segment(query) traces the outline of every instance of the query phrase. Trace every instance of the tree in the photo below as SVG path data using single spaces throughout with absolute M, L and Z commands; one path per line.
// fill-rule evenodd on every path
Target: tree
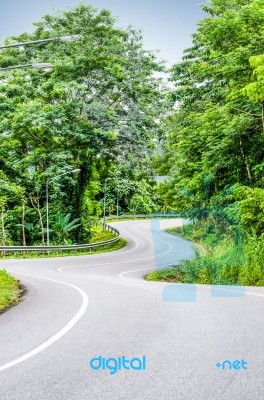
M 202 5 L 203 9 L 208 13 L 208 17 L 199 22 L 197 30 L 193 37 L 193 46 L 185 51 L 183 61 L 172 68 L 172 79 L 176 86 L 171 95 L 171 105 L 174 109 L 167 121 L 169 136 L 164 146 L 165 151 L 170 155 L 166 161 L 167 171 L 174 179 L 164 185 L 164 200 L 171 205 L 177 207 L 191 207 L 195 204 L 212 204 L 226 188 L 237 183 L 254 187 L 263 187 L 263 176 L 260 172 L 263 165 L 263 110 L 262 99 L 263 59 L 260 55 L 264 53 L 264 3 L 259 0 L 212 0 L 209 5 Z M 208 174 L 210 178 L 210 190 L 208 194 L 205 189 Z
M 264 53 L 263 55 L 255 56 L 250 57 L 249 62 L 250 60 L 250 64 L 253 69 L 253 77 L 254 81 L 246 85 L 244 89 L 244 93 L 252 100 L 254 101 L 255 100 L 259 102 L 261 106 L 261 117 L 262 121 L 263 131 L 264 133 Z
M 91 217 L 96 211 L 97 206 L 93 200 L 100 193 L 100 182 L 106 178 L 109 168 L 116 163 L 124 163 L 132 159 L 139 159 L 144 152 L 148 153 L 153 147 L 154 141 L 161 136 L 163 127 L 159 116 L 165 108 L 164 93 L 164 85 L 161 78 L 157 78 L 157 73 L 164 70 L 163 64 L 157 61 L 153 53 L 144 49 L 142 34 L 130 27 L 126 30 L 116 27 L 115 20 L 108 10 L 99 11 L 89 5 L 80 4 L 70 11 L 44 16 L 41 21 L 35 24 L 36 28 L 34 32 L 6 39 L 6 43 L 28 41 L 74 34 L 80 36 L 76 42 L 64 43 L 57 41 L 16 49 L 8 49 L 0 53 L 0 66 L 23 64 L 36 60 L 49 61 L 55 65 L 52 73 L 41 73 L 30 69 L 1 73 L 0 88 L 0 169 L 6 173 L 9 179 L 24 188 L 26 199 L 31 198 L 31 206 L 37 210 L 44 242 L 43 212 L 45 207 L 45 185 L 46 179 L 75 168 L 80 168 L 81 172 L 77 178 L 69 175 L 54 181 L 51 190 L 51 217 L 61 210 L 65 213 L 71 213 L 75 219 L 80 217 L 80 225 L 73 233 L 75 241 L 85 241 L 89 235 L 87 228 Z M 29 222 L 35 224 L 37 220 Z

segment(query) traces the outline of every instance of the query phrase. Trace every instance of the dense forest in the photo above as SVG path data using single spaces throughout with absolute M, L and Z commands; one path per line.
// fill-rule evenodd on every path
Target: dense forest
M 28 244 L 45 243 L 46 183 L 48 179 L 51 228 L 50 235 L 53 242 L 71 239 L 78 243 L 88 241 L 91 227 L 103 213 L 103 199 L 105 191 L 107 214 L 120 212 L 148 213 L 159 208 L 156 200 L 154 172 L 150 164 L 150 156 L 156 144 L 164 134 L 162 121 L 160 117 L 167 106 L 165 100 L 165 85 L 161 76 L 165 69 L 152 52 L 144 50 L 142 34 L 131 28 L 125 30 L 118 28 L 110 12 L 106 10 L 99 11 L 90 6 L 81 4 L 70 11 L 45 16 L 36 25 L 35 32 L 5 39 L 6 44 L 25 42 L 74 35 L 76 40 L 69 42 L 55 41 L 1 50 L 0 63 L 1 68 L 40 62 L 48 62 L 54 65 L 53 72 L 42 72 L 29 68 L 1 71 L 0 88 L 0 159 L 1 181 L 0 207 L 1 211 L 1 244 Z M 80 174 L 70 174 L 74 169 L 80 169 Z
M 169 212 L 174 210 L 192 220 L 192 228 L 185 228 L 191 239 L 201 240 L 211 256 L 201 261 L 204 281 L 211 282 L 209 275 L 216 274 L 210 257 L 217 258 L 222 270 L 228 267 L 231 272 L 225 271 L 226 281 L 263 285 L 264 253 L 264 149 L 264 5 L 262 0 L 212 0 L 201 6 L 208 16 L 198 23 L 191 48 L 186 49 L 181 62 L 169 69 L 151 52 L 144 49 L 142 34 L 131 27 L 125 30 L 118 27 L 110 12 L 81 4 L 70 11 L 44 16 L 40 22 L 35 23 L 36 31 L 6 39 L 6 44 L 72 35 L 78 35 L 75 41 L 68 43 L 57 40 L 48 43 L 1 50 L 0 67 L 38 62 L 49 62 L 54 64 L 53 72 L 40 72 L 29 68 L 1 72 L 0 85 L 0 151 L 1 189 L 0 198 L 1 220 L 1 244 L 28 244 L 45 243 L 45 186 L 48 178 L 50 187 L 51 238 L 54 243 L 71 238 L 75 243 L 89 240 L 91 226 L 103 215 L 103 200 L 105 191 L 107 214 Z M 156 184 L 155 175 L 165 175 L 169 178 L 163 183 Z M 79 174 L 70 174 L 73 169 L 81 169 Z M 221 276 L 216 273 L 219 284 Z
M 163 151 L 155 161 L 161 174 L 171 175 L 171 179 L 160 188 L 161 196 L 170 207 L 185 210 L 185 214 L 194 221 L 192 234 L 185 229 L 190 238 L 201 240 L 205 246 L 207 257 L 197 260 L 191 268 L 199 270 L 201 281 L 205 283 L 241 282 L 245 284 L 263 284 L 264 260 L 264 150 L 263 146 L 264 138 L 264 3 L 260 0 L 213 0 L 208 4 L 201 6 L 208 16 L 198 24 L 197 30 L 193 36 L 193 46 L 185 51 L 182 61 L 172 67 L 171 79 L 175 86 L 170 96 L 172 110 L 166 121 L 166 128 L 168 135 L 163 147 Z M 222 269 L 225 279 L 218 273 Z

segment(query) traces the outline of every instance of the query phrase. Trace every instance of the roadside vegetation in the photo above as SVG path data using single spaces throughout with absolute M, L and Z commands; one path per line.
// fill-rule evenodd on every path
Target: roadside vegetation
M 159 185 L 159 195 L 170 208 L 177 209 L 193 222 L 192 226 L 186 227 L 182 233 L 192 240 L 202 243 L 206 253 L 197 255 L 196 259 L 184 262 L 176 271 L 158 272 L 158 276 L 171 276 L 175 273 L 175 278 L 185 282 L 255 285 L 264 285 L 264 146 L 264 22 L 264 2 L 259 0 L 212 0 L 208 3 L 200 5 L 207 15 L 198 25 L 193 38 L 193 45 L 185 51 L 182 61 L 172 67 L 171 78 L 175 85 L 171 93 L 171 103 L 176 106 L 166 121 L 167 136 L 163 145 L 163 151 L 159 151 L 154 162 L 160 175 L 169 175 L 171 179 Z M 155 272 L 147 278 L 158 277 Z
M 188 224 L 181 227 L 167 229 L 167 232 L 193 241 L 196 248 L 196 254 L 194 259 L 188 260 L 182 260 L 179 265 L 166 269 L 161 269 L 151 273 L 146 276 L 146 280 L 153 281 L 163 281 L 179 283 L 225 285 L 264 286 L 264 234 L 259 237 L 255 234 L 234 237 L 230 231 L 227 233 L 222 233 L 214 228 L 205 227 L 204 220 L 199 226 L 192 224 Z
M 20 284 L 16 279 L 11 276 L 4 270 L 0 270 L 0 313 L 1 313 L 6 309 L 12 305 L 16 304 L 20 299 L 24 291 Z
M 6 252 L 4 256 L 6 258 L 37 258 L 56 257 L 85 255 L 89 255 L 103 253 L 118 250 L 124 247 L 127 243 L 125 239 L 121 238 L 118 241 L 111 244 L 107 244 L 102 246 L 94 247 L 86 249 L 74 250 L 53 251 L 49 251 L 49 253 L 45 251 L 37 251 L 9 252 L 11 253 Z M 91 238 L 89 243 L 97 243 L 105 241 L 112 239 L 116 237 L 111 231 L 104 230 L 101 225 L 94 225 L 91 230 Z

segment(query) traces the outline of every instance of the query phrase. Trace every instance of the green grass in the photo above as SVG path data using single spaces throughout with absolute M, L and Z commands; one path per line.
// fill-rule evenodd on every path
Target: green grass
M 177 227 L 167 228 L 165 231 L 173 235 L 179 236 L 184 238 L 188 240 L 193 240 L 192 233 L 193 231 L 189 224 L 187 225 L 182 226 L 184 227 Z
M 96 243 L 114 238 L 116 236 L 110 231 L 102 229 L 104 228 L 100 225 L 96 225 L 91 228 L 91 238 L 89 242 L 92 243 Z
M 172 282 L 176 283 L 177 282 L 183 282 L 184 280 L 184 275 L 181 273 L 175 268 L 170 268 L 161 270 L 157 271 L 154 271 L 146 275 L 145 279 L 148 281 L 161 281 Z
M 6 258 L 19 258 L 23 259 L 32 258 L 39 258 L 73 256 L 90 255 L 104 253 L 119 250 L 127 245 L 127 241 L 121 237 L 118 241 L 111 244 L 86 249 L 74 250 L 53 251 L 49 251 L 49 254 L 43 251 L 33 252 L 17 252 L 16 255 L 12 253 L 4 257 Z M 92 235 L 89 243 L 96 243 L 108 240 L 117 237 L 111 231 L 105 230 L 99 225 L 98 226 L 94 226 L 91 230 Z
M 24 291 L 17 280 L 10 275 L 4 270 L 0 270 L 0 313 L 4 311 L 5 309 L 18 302 Z

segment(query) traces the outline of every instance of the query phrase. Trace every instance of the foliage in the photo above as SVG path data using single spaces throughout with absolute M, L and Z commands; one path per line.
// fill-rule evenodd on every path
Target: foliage
M 248 238 L 246 250 L 247 256 L 247 261 L 245 265 L 241 268 L 240 275 L 241 284 L 245 285 L 260 286 L 264 286 L 264 234 L 258 237 L 254 232 L 252 236 Z
M 253 73 L 252 75 L 254 79 L 254 81 L 245 86 L 244 91 L 244 93 L 251 99 L 260 101 L 262 104 L 264 101 L 264 54 L 263 54 L 259 56 L 253 56 L 249 59 L 251 67 L 253 68 Z
M 251 233 L 253 228 L 255 233 L 259 236 L 264 232 L 264 189 L 260 188 L 254 188 L 243 186 L 237 186 L 235 193 L 240 205 L 241 218 L 241 222 L 245 231 Z
M 99 253 L 110 252 L 120 249 L 127 245 L 126 239 L 120 238 L 119 240 L 113 243 L 107 245 L 89 248 L 88 249 L 72 250 L 53 251 L 49 251 L 49 253 L 41 251 L 29 252 L 23 252 L 21 255 L 20 252 L 10 253 L 5 254 L 5 258 L 14 258 L 18 257 L 28 259 L 45 257 L 43 258 L 52 257 L 61 257 L 75 255 L 73 256 L 84 255 L 90 255 Z M 91 238 L 89 243 L 96 243 L 111 239 L 115 237 L 115 236 L 112 232 L 105 230 L 100 226 L 96 225 L 91 228 Z M 65 239 L 63 244 L 70 245 L 70 239 Z
M 149 200 L 148 203 L 146 198 L 138 194 L 134 194 L 136 195 L 133 195 L 130 201 L 130 206 L 129 211 L 133 214 L 149 214 L 151 211 L 151 207 L 149 203 L 151 202 L 151 199 L 148 199 Z
M 194 34 L 192 47 L 185 50 L 183 60 L 171 68 L 171 81 L 175 85 L 170 97 L 171 112 L 166 121 L 168 136 L 152 161 L 158 172 L 171 176 L 171 179 L 158 186 L 158 196 L 173 209 L 179 210 L 193 222 L 192 239 L 203 243 L 206 248 L 206 254 L 194 260 L 187 261 L 180 269 L 184 274 L 184 280 L 188 282 L 216 283 L 225 282 L 249 284 L 262 284 L 262 263 L 259 256 L 263 254 L 264 208 L 264 152 L 263 148 L 264 130 L 264 5 L 262 0 L 211 0 L 209 4 L 202 4 L 203 10 L 208 14 L 206 18 L 199 22 L 197 30 Z M 246 258 L 239 259 L 240 245 Z M 232 244 L 227 242 L 232 237 Z
M 219 235 L 218 231 L 213 232 L 208 229 L 209 225 L 208 224 L 200 224 L 199 226 L 191 224 L 186 225 L 181 228 L 177 228 L 173 233 L 178 233 L 182 236 L 202 244 L 203 252 L 196 252 L 196 258 L 189 260 L 183 260 L 179 266 L 164 271 L 159 269 L 156 275 L 151 274 L 149 279 L 154 280 L 169 280 L 173 282 L 177 282 L 197 284 L 232 285 L 240 285 L 242 280 L 240 279 L 241 269 L 246 263 L 245 247 L 243 242 L 236 243 L 235 237 L 229 232 L 229 236 L 225 235 Z M 169 233 L 173 232 L 169 229 Z
M 59 241 L 60 243 L 65 240 L 68 234 L 73 230 L 77 228 L 80 224 L 78 223 L 80 219 L 75 219 L 71 221 L 70 222 L 71 214 L 69 213 L 65 216 L 60 212 L 58 212 L 55 217 L 55 222 L 53 226 L 53 231 L 58 235 Z
M 90 239 L 90 230 L 96 218 L 102 215 L 103 189 L 105 179 L 128 171 L 120 188 L 120 207 L 126 211 L 129 206 L 129 188 L 134 185 L 131 196 L 141 193 L 146 184 L 142 176 L 128 175 L 135 165 L 142 170 L 149 162 L 149 155 L 157 140 L 163 135 L 163 125 L 159 115 L 166 109 L 164 81 L 157 75 L 164 70 L 164 64 L 158 61 L 153 53 L 144 49 L 142 34 L 133 28 L 123 29 L 116 26 L 115 19 L 108 10 L 98 10 L 89 5 L 81 3 L 71 10 L 45 16 L 36 24 L 33 32 L 6 39 L 6 43 L 21 42 L 71 35 L 79 35 L 77 40 L 65 43 L 58 40 L 47 43 L 3 50 L 0 55 L 0 67 L 41 61 L 55 64 L 51 74 L 30 69 L 0 72 L 0 173 L 5 181 L 0 192 L 2 212 L 1 242 L 7 244 L 33 244 L 45 242 L 45 183 L 49 179 L 50 224 L 55 221 L 51 241 L 62 240 L 84 242 Z M 71 214 L 74 220 L 79 219 L 79 225 L 67 235 L 55 220 L 59 211 L 66 215 Z M 71 175 L 70 170 L 81 168 L 80 174 Z M 147 183 L 148 204 L 152 191 Z M 112 204 L 114 199 L 110 198 L 107 203 Z
M 116 213 L 118 205 L 118 213 L 120 214 L 134 209 L 135 208 L 147 208 L 147 212 L 155 212 L 160 206 L 156 192 L 156 181 L 153 172 L 150 167 L 150 161 L 147 156 L 141 163 L 131 166 L 129 164 L 125 165 L 113 165 L 109 172 L 109 176 L 106 181 L 106 189 L 105 198 L 107 215 L 110 214 Z M 100 203 L 101 207 L 101 216 L 103 209 L 104 199 L 101 199 Z M 144 168 L 142 171 L 142 164 L 144 161 Z M 102 189 L 104 190 L 104 185 Z
M 183 61 L 173 66 L 171 73 L 171 79 L 175 86 L 171 96 L 171 104 L 175 107 L 167 121 L 168 137 L 164 144 L 164 151 L 167 155 L 162 155 L 167 169 L 162 165 L 163 173 L 170 174 L 173 178 L 170 182 L 166 182 L 160 190 L 165 202 L 176 208 L 191 208 L 211 203 L 230 186 L 237 184 L 263 189 L 263 164 L 264 114 L 262 93 L 263 89 L 264 21 L 264 3 L 259 0 L 212 0 L 210 4 L 201 6 L 208 13 L 208 17 L 199 22 L 197 30 L 193 37 L 193 46 L 185 50 Z
M 198 241 L 202 244 L 205 251 L 203 254 L 196 254 L 195 259 L 182 261 L 180 265 L 169 269 L 162 269 L 151 273 L 146 276 L 146 280 L 176 282 L 198 284 L 231 285 L 260 286 L 264 286 L 264 233 L 259 236 L 253 231 L 246 235 L 244 243 L 237 244 L 224 234 L 219 240 L 219 234 L 207 234 L 205 228 L 200 228 L 198 235 L 196 228 L 191 224 L 179 228 L 174 228 L 166 230 L 170 233 L 176 234 L 186 238 Z

